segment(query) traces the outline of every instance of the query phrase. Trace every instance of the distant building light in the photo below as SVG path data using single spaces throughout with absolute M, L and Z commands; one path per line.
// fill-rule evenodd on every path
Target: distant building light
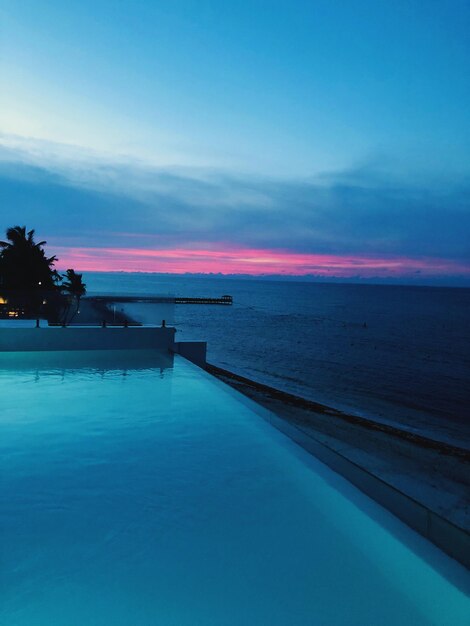
M 12 318 L 16 318 L 19 317 L 18 311 L 8 311 L 8 317 Z
M 7 299 L 6 299 L 1 296 L 0 297 L 0 305 L 6 304 L 8 303 Z

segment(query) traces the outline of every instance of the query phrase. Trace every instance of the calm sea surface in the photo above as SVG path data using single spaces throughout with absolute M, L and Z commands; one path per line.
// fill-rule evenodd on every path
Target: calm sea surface
M 212 363 L 273 386 L 334 407 L 426 432 L 470 443 L 470 289 L 424 287 L 326 284 L 209 278 L 177 277 L 143 274 L 86 274 L 89 292 L 139 294 L 169 294 L 195 296 L 233 294 L 234 307 L 181 305 L 175 307 L 174 320 L 180 340 L 203 339 L 208 341 L 208 360 Z M 143 320 L 160 322 L 161 312 L 147 305 L 142 315 Z

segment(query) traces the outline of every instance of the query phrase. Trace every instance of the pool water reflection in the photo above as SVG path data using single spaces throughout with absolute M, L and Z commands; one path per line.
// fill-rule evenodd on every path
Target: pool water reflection
M 249 402 L 180 357 L 143 352 L 12 353 L 0 355 L 0 560 L 0 623 L 10 626 L 65 626 L 272 625 L 465 624 L 470 605 L 466 596 L 441 573 L 446 569 L 453 578 L 465 577 L 465 571 L 262 420 Z

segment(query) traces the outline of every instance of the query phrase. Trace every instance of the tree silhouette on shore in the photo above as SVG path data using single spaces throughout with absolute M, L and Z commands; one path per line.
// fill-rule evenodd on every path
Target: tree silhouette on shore
M 86 293 L 86 287 L 82 280 L 82 275 L 69 268 L 64 278 L 55 268 L 55 264 L 58 260 L 56 256 L 47 257 L 44 247 L 47 241 L 35 242 L 34 237 L 34 229 L 27 231 L 25 226 L 15 226 L 7 229 L 6 234 L 6 241 L 0 241 L 0 295 L 8 298 L 8 302 L 29 315 L 45 314 L 52 321 L 66 321 L 70 310 L 70 298 L 77 303 L 77 312 L 81 297 Z
M 82 274 L 77 273 L 72 269 L 67 269 L 64 278 L 66 279 L 61 286 L 61 290 L 69 295 L 68 302 L 69 305 L 65 314 L 66 321 L 71 322 L 79 310 L 81 297 L 86 294 L 86 286 L 82 279 Z M 69 315 L 74 301 L 75 303 L 75 310 L 69 318 Z
M 34 229 L 26 232 L 26 227 L 15 226 L 6 230 L 7 241 L 0 241 L 0 279 L 2 288 L 8 290 L 36 291 L 55 290 L 61 279 L 60 274 L 53 268 L 57 259 L 55 256 L 47 257 L 44 250 L 45 240 L 37 243 L 34 240 Z

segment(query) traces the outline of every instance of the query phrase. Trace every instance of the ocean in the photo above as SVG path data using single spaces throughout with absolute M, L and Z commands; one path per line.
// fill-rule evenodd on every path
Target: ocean
M 209 362 L 258 381 L 332 407 L 468 446 L 470 441 L 470 288 L 453 288 L 300 282 L 206 277 L 172 276 L 154 274 L 90 273 L 84 277 L 90 293 L 115 293 L 157 295 L 212 296 L 233 295 L 234 306 L 176 305 L 173 311 L 163 313 L 176 327 L 179 340 L 203 339 L 207 341 Z M 140 321 L 161 323 L 162 311 L 151 305 L 133 305 L 133 313 Z

